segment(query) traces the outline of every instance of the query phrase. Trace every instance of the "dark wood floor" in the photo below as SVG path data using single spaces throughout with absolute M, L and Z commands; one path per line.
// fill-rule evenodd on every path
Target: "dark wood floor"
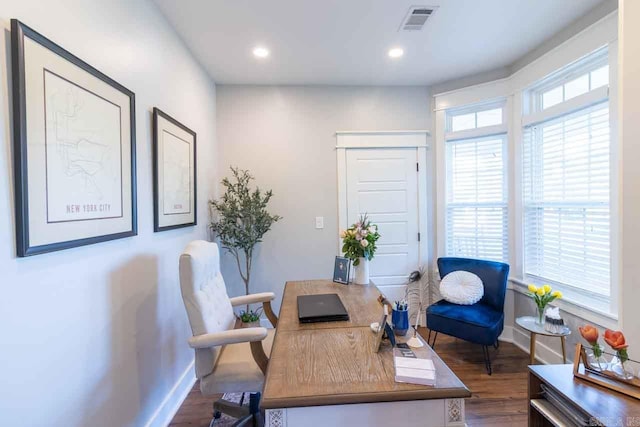
M 490 349 L 493 362 L 493 374 L 488 376 L 485 369 L 480 346 L 445 336 L 439 335 L 437 340 L 435 349 L 440 356 L 473 393 L 472 397 L 466 400 L 466 410 L 467 426 L 478 427 L 490 426 L 494 427 L 523 426 L 527 425 L 527 375 L 528 355 L 513 344 L 501 343 L 498 350 Z M 215 399 L 211 397 L 203 397 L 198 389 L 200 385 L 196 384 L 172 421 L 170 427 L 208 427 L 212 414 L 212 403 Z M 426 331 L 421 329 L 421 335 L 427 337 Z

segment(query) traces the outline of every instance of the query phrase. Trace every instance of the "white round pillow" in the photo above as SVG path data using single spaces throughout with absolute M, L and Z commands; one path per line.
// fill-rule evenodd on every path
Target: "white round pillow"
M 484 287 L 481 279 L 476 275 L 470 272 L 461 270 L 448 273 L 441 281 L 440 286 L 440 292 L 443 298 L 449 302 L 461 305 L 471 305 L 476 303 L 482 299 L 484 292 Z

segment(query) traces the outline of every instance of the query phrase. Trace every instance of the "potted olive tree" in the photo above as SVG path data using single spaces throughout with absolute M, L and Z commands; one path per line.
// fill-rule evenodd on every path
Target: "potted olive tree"
M 250 175 L 249 171 L 231 167 L 232 177 L 223 179 L 222 184 L 225 188 L 225 192 L 219 200 L 210 200 L 210 205 L 212 213 L 211 229 L 219 239 L 222 246 L 233 255 L 245 287 L 245 293 L 249 295 L 249 289 L 254 248 L 261 242 L 263 237 L 271 228 L 274 222 L 280 220 L 281 216 L 270 214 L 267 210 L 267 206 L 273 194 L 271 190 L 264 192 L 258 188 L 252 189 L 250 183 L 254 178 Z M 245 312 L 249 312 L 249 306 L 247 305 Z

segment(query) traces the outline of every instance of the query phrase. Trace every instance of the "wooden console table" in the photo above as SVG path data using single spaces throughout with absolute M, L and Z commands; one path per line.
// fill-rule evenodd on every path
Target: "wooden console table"
M 277 330 L 272 348 L 260 407 L 265 408 L 265 426 L 270 427 L 287 427 L 352 426 L 361 425 L 386 427 L 391 424 L 430 426 L 465 426 L 464 398 L 472 396 L 467 388 L 428 345 L 414 351 L 432 359 L 436 368 L 436 385 L 432 387 L 395 382 L 392 348 L 388 345 L 377 354 L 374 350 L 375 335 L 370 328 L 370 323 L 379 321 L 382 314 L 382 307 L 378 300 L 380 291 L 373 285 L 345 285 L 322 280 L 316 281 L 288 282 L 285 287 Z M 350 316 L 350 321 L 300 324 L 297 318 L 297 295 L 338 293 Z
M 612 391 L 573 376 L 573 366 L 569 364 L 563 365 L 541 365 L 529 366 L 529 420 L 528 425 L 534 427 L 561 426 L 571 426 L 568 419 L 556 407 L 552 405 L 543 392 L 543 385 L 551 389 L 566 402 L 575 407 L 587 421 L 588 425 L 599 426 L 635 426 L 640 425 L 640 400 Z

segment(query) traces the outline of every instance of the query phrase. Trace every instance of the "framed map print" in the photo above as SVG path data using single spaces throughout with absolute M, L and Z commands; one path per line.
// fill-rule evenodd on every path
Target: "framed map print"
M 196 133 L 159 109 L 154 107 L 153 114 L 153 154 L 154 176 L 154 232 L 163 231 L 183 227 L 192 226 L 197 224 L 196 210 L 197 206 L 196 193 L 197 188 L 196 177 Z
M 137 235 L 135 148 L 135 98 L 132 92 L 19 21 L 14 19 L 11 24 L 13 83 L 14 160 L 16 211 L 17 255 L 22 257 Z

